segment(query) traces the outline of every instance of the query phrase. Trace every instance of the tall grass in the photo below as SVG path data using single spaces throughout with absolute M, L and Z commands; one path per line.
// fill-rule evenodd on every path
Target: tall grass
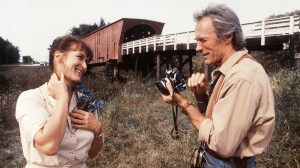
M 103 123 L 105 136 L 105 144 L 99 155 L 94 159 L 89 159 L 88 162 L 89 167 L 121 168 L 152 167 L 158 168 L 173 167 L 189 167 L 191 153 L 197 145 L 197 133 L 185 115 L 179 114 L 178 121 L 180 138 L 177 140 L 172 138 L 170 133 L 173 128 L 173 123 L 171 106 L 163 102 L 154 84 L 154 79 L 150 79 L 145 82 L 139 82 L 139 78 L 135 78 L 131 72 L 121 72 L 127 78 L 127 82 L 109 82 L 103 68 L 94 68 L 90 74 L 84 78 L 84 82 L 88 88 L 93 89 L 99 99 L 105 100 L 105 107 L 100 115 Z M 276 129 L 270 145 L 266 151 L 258 157 L 258 167 L 299 167 L 300 153 L 299 149 L 300 123 L 299 109 L 300 91 L 299 85 L 300 81 L 300 70 L 294 70 L 280 69 L 276 72 L 270 73 L 270 79 L 273 88 L 276 101 Z M 0 67 L 0 97 L 0 118 L 0 167 L 24 167 L 25 163 L 22 153 L 17 122 L 14 120 L 15 104 L 17 98 L 22 91 L 39 86 L 48 80 L 51 72 L 45 67 L 24 67 L 6 68 Z M 182 93 L 192 101 L 194 100 L 191 91 L 188 89 Z
M 266 167 L 300 167 L 300 102 L 300 70 L 291 70 L 281 69 L 277 72 L 272 74 L 270 78 L 275 98 L 276 119 L 275 132 L 271 144 L 266 152 L 262 155 L 260 164 Z

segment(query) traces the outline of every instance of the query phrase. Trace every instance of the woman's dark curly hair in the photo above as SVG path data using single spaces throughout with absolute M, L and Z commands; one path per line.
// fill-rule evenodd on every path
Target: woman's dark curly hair
M 82 40 L 76 37 L 70 35 L 66 35 L 66 36 L 57 37 L 53 42 L 50 48 L 49 57 L 49 66 L 51 71 L 54 71 L 54 63 L 53 61 L 54 57 L 54 53 L 57 51 L 63 53 L 74 50 L 73 46 L 75 45 L 76 46 L 75 50 L 85 51 L 88 59 L 87 63 L 88 62 L 92 61 L 93 55 L 91 48 Z

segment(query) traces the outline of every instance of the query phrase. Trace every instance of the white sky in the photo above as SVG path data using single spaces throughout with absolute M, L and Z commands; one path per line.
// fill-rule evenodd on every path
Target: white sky
M 14 45 L 19 47 L 21 56 L 29 55 L 37 61 L 48 61 L 48 47 L 56 37 L 67 34 L 72 27 L 77 27 L 81 24 L 88 24 L 99 23 L 101 16 L 107 22 L 111 23 L 122 18 L 137 18 L 157 21 L 165 23 L 162 34 L 166 34 L 194 30 L 195 24 L 193 18 L 193 13 L 202 9 L 212 2 L 226 4 L 236 12 L 240 19 L 241 23 L 263 20 L 272 14 L 280 14 L 293 11 L 300 8 L 300 0 L 208 0 L 104 0 L 27 0 L 0 0 L 0 35 L 3 39 L 7 39 Z

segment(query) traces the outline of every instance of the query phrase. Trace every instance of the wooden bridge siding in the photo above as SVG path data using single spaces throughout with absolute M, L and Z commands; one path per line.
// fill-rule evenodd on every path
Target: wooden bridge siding
M 106 63 L 107 62 L 111 60 L 115 60 L 120 54 L 119 50 L 117 49 L 119 48 L 122 24 L 123 23 L 119 21 L 109 26 L 107 26 L 97 30 L 89 35 L 83 38 L 83 39 L 91 48 L 93 52 L 93 59 L 92 64 Z
M 91 49 L 93 53 L 93 59 L 92 63 L 97 63 L 93 60 L 96 60 L 97 57 L 96 56 L 97 51 L 96 50 L 96 44 L 94 42 L 94 37 L 93 36 L 89 36 L 84 39 L 82 40 L 86 42 L 88 46 L 90 46 Z
M 120 62 L 122 61 L 121 50 L 122 44 L 124 40 L 124 36 L 127 30 L 135 26 L 142 24 L 146 24 L 153 27 L 157 34 L 161 34 L 164 24 L 159 22 L 141 19 L 122 18 L 122 19 L 116 21 L 106 26 L 100 28 L 89 34 L 82 39 L 92 48 L 92 50 L 94 55 L 93 60 L 90 64 L 104 64 L 108 62 L 115 62 L 119 60 Z M 95 66 L 97 65 L 93 65 L 91 66 Z
M 110 26 L 108 26 L 103 29 L 98 33 L 100 33 L 99 40 L 95 42 L 97 46 L 100 50 L 100 57 L 104 58 L 105 62 L 109 61 L 110 60 L 117 59 L 119 55 L 118 54 L 118 44 L 119 44 L 122 26 L 123 23 L 121 21 L 115 23 Z M 98 42 L 100 43 L 97 43 Z

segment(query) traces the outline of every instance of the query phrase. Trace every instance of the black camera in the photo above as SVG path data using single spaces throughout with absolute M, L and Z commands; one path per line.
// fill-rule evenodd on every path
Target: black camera
M 166 95 L 170 95 L 170 94 L 166 86 L 166 83 L 169 82 L 170 82 L 175 92 L 179 93 L 180 92 L 186 89 L 186 84 L 185 80 L 177 68 L 173 68 L 166 70 L 166 77 L 160 80 L 156 81 L 156 85 L 158 89 L 162 94 Z

